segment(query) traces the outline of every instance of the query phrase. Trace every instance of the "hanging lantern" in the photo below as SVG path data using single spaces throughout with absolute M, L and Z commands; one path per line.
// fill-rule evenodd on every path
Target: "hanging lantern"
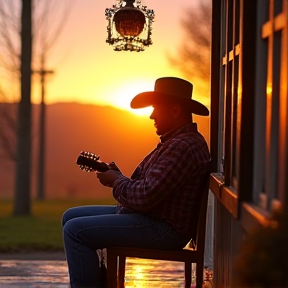
M 140 10 L 127 8 L 123 8 L 115 13 L 114 19 L 116 30 L 122 37 L 129 36 L 135 37 L 137 36 L 143 31 L 146 20 L 145 21 L 145 16 Z
M 130 0 L 122 1 L 124 0 L 118 0 L 115 5 L 111 8 L 107 8 L 105 12 L 106 18 L 108 20 L 108 24 L 107 28 L 108 36 L 106 42 L 113 46 L 115 51 L 144 51 L 145 47 L 151 45 L 152 43 L 151 37 L 152 23 L 154 20 L 154 11 L 149 9 L 141 4 L 141 1 Z

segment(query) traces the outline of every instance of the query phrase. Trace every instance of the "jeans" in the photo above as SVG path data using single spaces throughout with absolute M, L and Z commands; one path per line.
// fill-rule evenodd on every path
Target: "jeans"
M 147 215 L 139 213 L 125 214 L 117 214 L 118 206 L 81 206 L 68 209 L 63 215 L 62 220 L 64 245 L 70 278 L 71 287 L 90 287 L 97 288 L 105 287 L 101 280 L 101 276 L 100 260 L 96 251 L 110 246 L 119 246 L 168 250 L 182 248 L 187 244 L 188 240 L 173 229 L 169 224 L 164 221 L 150 217 Z

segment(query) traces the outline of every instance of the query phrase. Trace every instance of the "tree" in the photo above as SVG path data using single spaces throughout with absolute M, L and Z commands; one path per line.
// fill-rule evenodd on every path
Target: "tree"
M 202 93 L 207 95 L 208 93 L 210 77 L 210 47 L 211 25 L 211 20 L 212 6 L 211 1 L 205 0 L 203 1 L 199 0 L 196 7 L 194 7 L 186 11 L 182 21 L 181 19 L 181 25 L 184 30 L 185 37 L 178 51 L 177 56 L 168 56 L 170 63 L 180 69 L 187 78 L 191 79 L 199 85 Z
M 0 117 L 1 121 L 0 144 L 2 149 L 1 153 L 11 160 L 16 161 L 16 170 L 14 208 L 13 215 L 27 215 L 31 214 L 30 203 L 30 194 L 31 186 L 30 182 L 31 166 L 31 134 L 32 129 L 31 124 L 31 113 L 32 109 L 31 96 L 31 85 L 32 65 L 40 67 L 41 82 L 44 83 L 45 62 L 48 52 L 55 43 L 62 31 L 66 20 L 73 5 L 69 4 L 68 8 L 64 9 L 63 17 L 59 17 L 60 20 L 56 24 L 51 25 L 51 14 L 55 12 L 55 6 L 59 10 L 59 2 L 51 0 L 47 1 L 40 0 L 22 0 L 22 5 L 19 9 L 15 1 L 3 0 L 0 3 L 0 15 L 1 19 L 0 38 L 1 51 L 0 60 L 1 63 L 0 70 L 6 69 L 3 74 L 10 80 L 5 82 L 10 84 L 3 85 L 4 81 L 0 83 Z M 18 106 L 18 117 L 14 118 L 12 113 L 4 108 L 17 106 L 15 105 L 7 105 L 7 102 L 14 102 L 15 98 L 19 101 Z M 11 87 L 16 87 L 18 94 L 12 101 L 11 99 Z M 33 43 L 34 61 L 32 61 L 32 33 L 33 35 Z M 21 21 L 19 21 L 18 12 L 20 11 L 21 17 Z M 17 137 L 17 144 L 13 142 Z M 35 1 L 34 10 L 32 4 Z M 45 104 L 43 100 L 42 109 Z M 16 82 L 16 86 L 11 84 Z M 20 33 L 20 39 L 17 38 Z
M 16 15 L 17 10 L 13 1 L 0 1 L 0 17 L 1 21 L 0 30 L 0 45 L 1 49 L 0 60 L 0 73 L 1 77 L 0 88 L 0 157 L 2 161 L 4 160 L 16 161 L 16 142 L 17 120 L 17 103 L 19 100 L 20 78 L 20 50 L 19 52 L 20 41 L 19 36 L 15 38 L 15 35 L 20 35 L 20 21 Z M 14 102 L 16 104 L 9 105 Z
M 17 146 L 16 184 L 14 208 L 13 215 L 31 215 L 30 198 L 30 191 L 31 151 L 31 78 L 32 46 L 32 0 L 22 0 L 21 32 L 21 63 L 20 67 L 21 75 L 21 96 L 18 113 Z

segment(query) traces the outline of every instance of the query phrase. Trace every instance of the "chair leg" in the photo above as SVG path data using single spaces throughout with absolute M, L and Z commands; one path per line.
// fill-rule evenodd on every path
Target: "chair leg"
M 125 284 L 125 273 L 126 257 L 124 256 L 119 256 L 119 260 L 118 277 L 118 286 L 119 288 L 123 288 L 125 287 L 124 282 Z
M 191 263 L 189 262 L 185 262 L 185 288 L 190 288 L 191 286 L 191 275 L 192 271 L 191 270 Z
M 202 288 L 203 282 L 203 262 L 198 262 L 196 265 L 196 288 Z
M 117 255 L 113 253 L 107 249 L 107 282 L 108 288 L 116 288 L 117 286 Z

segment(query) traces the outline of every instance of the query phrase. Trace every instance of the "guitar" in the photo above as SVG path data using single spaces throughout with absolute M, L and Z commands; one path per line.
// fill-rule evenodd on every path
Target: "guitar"
M 95 172 L 93 171 L 105 172 L 109 170 L 109 167 L 107 163 L 100 161 L 99 160 L 100 156 L 90 152 L 81 151 L 76 161 L 76 164 L 78 164 L 80 169 L 85 171 L 88 172 Z

